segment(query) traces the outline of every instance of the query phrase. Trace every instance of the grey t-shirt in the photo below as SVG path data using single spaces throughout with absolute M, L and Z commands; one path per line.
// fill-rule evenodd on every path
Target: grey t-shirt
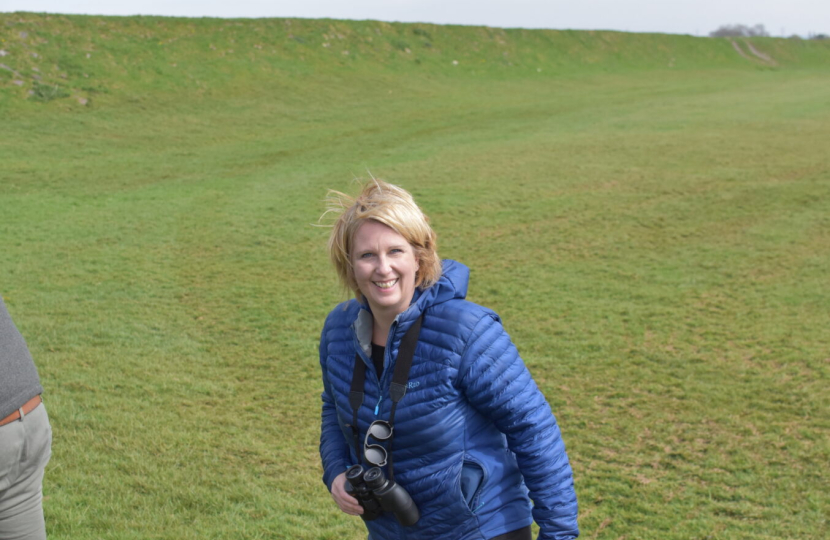
M 12 321 L 2 297 L 0 297 L 0 419 L 4 418 L 22 406 L 31 398 L 43 392 L 35 365 L 24 339 Z

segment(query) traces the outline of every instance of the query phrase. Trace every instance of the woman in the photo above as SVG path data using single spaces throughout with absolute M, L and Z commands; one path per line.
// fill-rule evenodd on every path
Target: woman
M 555 418 L 494 312 L 465 300 L 469 270 L 459 262 L 438 259 L 435 234 L 408 191 L 381 181 L 368 182 L 356 200 L 335 191 L 332 206 L 339 214 L 329 240 L 330 255 L 342 282 L 357 297 L 338 306 L 328 316 L 321 336 L 320 359 L 324 384 L 320 449 L 326 483 L 336 504 L 347 514 L 363 516 L 371 540 L 530 540 L 533 519 L 540 527 L 539 539 L 564 539 L 577 537 L 577 505 L 571 470 Z M 346 481 L 346 470 L 358 463 L 367 469 L 375 465 L 410 496 L 418 510 L 414 525 L 404 525 L 396 513 L 370 508 L 372 496 L 360 503 L 351 494 L 356 488 Z M 412 348 L 402 344 L 407 333 L 418 338 Z M 376 433 L 377 424 L 388 432 Z

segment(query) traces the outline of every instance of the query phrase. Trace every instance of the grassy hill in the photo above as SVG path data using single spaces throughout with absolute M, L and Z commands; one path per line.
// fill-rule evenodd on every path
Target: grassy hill
M 56 441 L 45 487 L 48 532 L 53 539 L 240 538 L 361 539 L 361 524 L 337 512 L 321 482 L 317 447 L 320 390 L 316 343 L 326 312 L 341 298 L 325 253 L 326 228 L 316 227 L 327 188 L 354 191 L 353 178 L 373 174 L 410 189 L 433 220 L 443 256 L 461 260 L 472 269 L 470 299 L 496 309 L 557 415 L 574 468 L 585 538 L 826 538 L 828 400 L 830 201 L 830 43 L 764 38 L 732 41 L 684 36 L 528 30 L 321 20 L 245 20 L 89 17 L 0 13 L 0 114 L 4 135 L 0 140 L 0 290 L 38 363 Z
M 5 69 L 0 70 L 0 93 L 7 108 L 9 98 L 29 95 L 42 100 L 73 96 L 80 98 L 109 100 L 149 92 L 191 93 L 195 98 L 217 92 L 238 93 L 256 91 L 263 80 L 332 76 L 400 77 L 481 78 L 488 79 L 551 78 L 590 73 L 617 73 L 642 70 L 721 68 L 744 69 L 824 67 L 830 66 L 830 47 L 826 42 L 766 38 L 714 39 L 675 35 L 580 31 L 532 30 L 325 20 L 283 19 L 236 20 L 145 17 L 115 18 L 18 13 L 0 15 Z

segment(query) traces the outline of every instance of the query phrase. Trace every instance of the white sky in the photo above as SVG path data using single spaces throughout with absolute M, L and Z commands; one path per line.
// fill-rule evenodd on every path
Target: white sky
M 575 29 L 606 29 L 636 32 L 656 32 L 704 35 L 724 24 L 764 25 L 770 34 L 776 36 L 798 34 L 804 36 L 821 33 L 830 34 L 830 0 L 269 0 L 0 0 L 0 12 L 20 11 L 115 15 L 159 15 L 201 17 L 287 17 L 357 19 L 534 28 Z

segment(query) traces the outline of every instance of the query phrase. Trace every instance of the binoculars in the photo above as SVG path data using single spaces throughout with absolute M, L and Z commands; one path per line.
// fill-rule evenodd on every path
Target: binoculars
M 384 511 L 393 513 L 402 526 L 413 526 L 420 518 L 419 511 L 407 491 L 395 482 L 386 478 L 382 470 L 378 467 L 374 467 L 364 472 L 363 465 L 357 464 L 349 468 L 346 472 L 346 482 L 344 486 L 346 492 L 357 499 L 365 511 L 361 516 L 364 521 L 370 521 L 378 518 Z

